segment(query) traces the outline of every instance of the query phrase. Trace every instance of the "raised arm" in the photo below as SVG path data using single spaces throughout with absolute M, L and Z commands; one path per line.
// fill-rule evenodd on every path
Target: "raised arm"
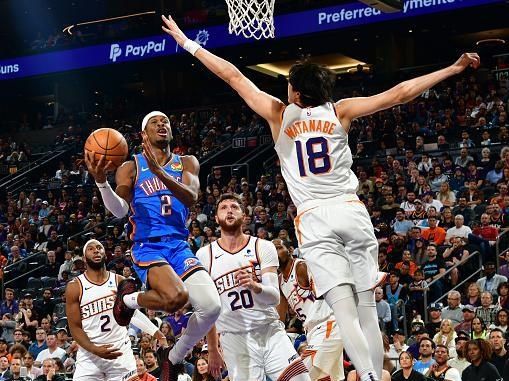
M 406 103 L 414 99 L 427 90 L 431 88 L 440 82 L 452 76 L 460 73 L 468 67 L 478 68 L 480 64 L 480 57 L 475 53 L 464 53 L 454 64 L 446 68 L 433 72 L 429 74 L 405 81 L 382 93 L 367 97 L 348 98 L 338 101 L 335 105 L 337 114 L 344 128 L 348 131 L 351 120 L 364 116 L 402 104 Z
M 170 16 L 166 17 L 162 15 L 162 19 L 165 25 L 162 28 L 165 32 L 172 36 L 179 45 L 191 53 L 207 67 L 210 71 L 230 85 L 244 100 L 250 108 L 268 122 L 274 139 L 276 140 L 279 134 L 280 122 L 281 115 L 285 107 L 284 103 L 280 100 L 262 91 L 246 77 L 231 63 L 213 54 L 193 41 L 189 40 Z

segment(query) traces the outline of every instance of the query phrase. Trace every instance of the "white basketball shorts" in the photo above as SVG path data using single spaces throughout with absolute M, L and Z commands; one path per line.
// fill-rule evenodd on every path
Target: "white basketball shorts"
M 378 269 L 378 244 L 368 212 L 363 203 L 354 195 L 349 194 L 329 199 L 308 201 L 299 206 L 299 213 L 295 220 L 296 232 L 299 243 L 299 249 L 306 262 L 313 280 L 314 288 L 318 298 L 334 287 L 341 284 L 351 284 L 354 288 L 354 292 L 360 292 L 368 290 L 375 286 Z
M 72 379 L 75 381 L 127 381 L 137 379 L 137 375 L 136 362 L 131 347 L 131 343 L 129 339 L 127 343 L 122 343 L 120 350 L 123 355 L 114 360 L 103 359 L 95 355 L 80 349 L 77 355 L 76 369 Z
M 343 343 L 340 337 L 339 330 L 334 320 L 328 320 L 314 327 L 306 333 L 307 343 L 308 344 L 303 355 L 302 355 L 304 363 L 309 371 L 311 380 L 319 380 L 328 376 L 333 381 L 344 380 L 343 355 Z
M 272 381 L 287 381 L 296 375 L 308 372 L 288 337 L 281 322 L 277 321 L 267 326 L 252 331 L 240 333 L 223 332 L 220 336 L 220 341 L 226 366 L 228 370 L 228 376 L 231 381 L 256 381 L 265 380 L 267 375 Z

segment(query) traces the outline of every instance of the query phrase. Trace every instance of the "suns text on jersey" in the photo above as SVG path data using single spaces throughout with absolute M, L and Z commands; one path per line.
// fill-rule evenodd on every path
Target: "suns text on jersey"
M 164 183 L 157 177 L 153 177 L 146 180 L 139 184 L 140 188 L 142 189 L 147 196 L 149 196 L 154 193 L 162 190 L 166 190 L 168 189 Z M 171 177 L 176 181 L 181 183 L 181 177 L 176 177 L 169 174 L 167 175 Z
M 235 278 L 235 273 L 242 268 L 238 268 L 220 276 L 220 277 L 214 280 L 214 282 L 218 292 L 220 295 L 225 292 L 238 286 L 238 283 Z M 256 281 L 261 282 L 261 274 L 260 265 L 257 263 L 252 263 L 252 266 L 245 266 L 241 269 L 250 269 L 254 270 L 254 276 Z
M 117 295 L 113 294 L 90 302 L 80 307 L 81 311 L 81 315 L 82 319 L 85 319 L 106 311 L 113 309 L 113 307 L 116 296 Z
M 324 134 L 332 135 L 336 126 L 336 123 L 324 120 L 308 119 L 310 120 L 300 120 L 296 121 L 284 129 L 284 132 L 292 139 L 294 139 L 300 134 L 312 132 L 320 132 Z

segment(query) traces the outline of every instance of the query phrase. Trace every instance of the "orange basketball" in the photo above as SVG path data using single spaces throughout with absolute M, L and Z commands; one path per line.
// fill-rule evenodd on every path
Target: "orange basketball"
M 85 152 L 95 152 L 95 160 L 99 161 L 104 154 L 106 162 L 111 161 L 116 168 L 120 166 L 126 159 L 128 154 L 128 146 L 126 141 L 122 134 L 116 130 L 109 128 L 102 128 L 93 132 L 86 140 L 84 148 Z

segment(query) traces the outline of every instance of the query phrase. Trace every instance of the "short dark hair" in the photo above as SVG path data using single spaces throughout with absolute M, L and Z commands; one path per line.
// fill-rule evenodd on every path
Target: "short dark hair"
M 153 357 L 156 357 L 157 360 L 157 357 L 156 353 L 153 349 L 149 348 L 145 350 L 143 358 L 144 357 L 145 357 L 146 354 L 151 353 L 155 356 Z
M 431 338 L 427 337 L 422 337 L 424 338 L 421 338 L 419 342 L 419 347 L 423 341 L 429 341 L 431 344 L 432 349 L 435 350 L 436 346 L 436 344 Z
M 440 347 L 446 349 L 447 354 L 449 354 L 449 349 L 446 345 L 440 344 L 436 344 L 436 348 L 435 349 Z
M 225 201 L 226 200 L 232 200 L 238 203 L 243 212 L 245 212 L 244 207 L 242 203 L 242 200 L 240 196 L 234 193 L 225 193 L 221 195 L 216 203 L 216 208 L 218 208 L 221 202 Z
M 323 104 L 327 102 L 333 102 L 333 90 L 335 85 L 336 75 L 332 70 L 318 64 L 307 61 L 303 61 L 293 65 L 290 70 L 288 80 L 294 90 L 300 92 L 300 99 L 303 106 L 315 107 Z

